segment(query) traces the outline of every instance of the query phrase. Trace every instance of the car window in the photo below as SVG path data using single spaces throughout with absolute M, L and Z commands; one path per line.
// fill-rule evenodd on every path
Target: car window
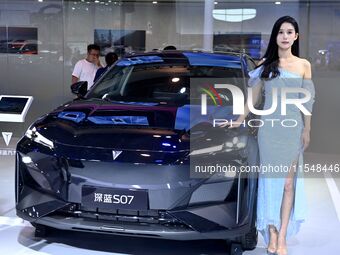
M 89 93 L 86 97 L 91 98 L 103 98 L 115 101 L 142 102 L 155 102 L 165 104 L 173 104 L 177 105 L 188 104 L 196 99 L 199 101 L 204 88 L 201 86 L 191 86 L 190 82 L 192 78 L 227 78 L 229 83 L 236 85 L 241 88 L 244 86 L 240 83 L 242 75 L 240 68 L 234 68 L 215 66 L 202 66 L 151 64 L 147 65 L 137 65 L 125 67 L 117 66 L 107 73 Z M 228 102 L 233 103 L 227 100 L 231 97 L 230 91 L 223 89 L 220 90 L 216 89 L 217 93 L 216 97 L 223 98 Z M 214 99 L 209 97 L 208 104 L 213 103 Z
M 127 67 L 115 66 L 112 70 L 105 75 L 103 77 L 99 82 L 100 83 L 96 86 L 89 92 L 88 97 L 91 98 L 102 98 L 106 95 L 116 96 L 120 95 L 120 90 L 125 80 L 127 73 L 133 68 L 131 67 Z

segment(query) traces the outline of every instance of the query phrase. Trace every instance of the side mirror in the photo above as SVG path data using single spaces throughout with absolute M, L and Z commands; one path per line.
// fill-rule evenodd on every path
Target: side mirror
M 77 96 L 82 98 L 83 97 L 84 97 L 87 92 L 87 90 L 88 82 L 86 81 L 81 81 L 77 82 L 71 85 L 71 89 L 72 93 L 77 95 Z

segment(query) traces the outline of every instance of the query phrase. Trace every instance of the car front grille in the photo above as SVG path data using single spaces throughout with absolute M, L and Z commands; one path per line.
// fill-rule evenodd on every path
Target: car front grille
M 144 225 L 153 225 L 151 224 L 161 225 L 170 228 L 186 230 L 193 230 L 190 226 L 172 216 L 163 210 L 148 210 L 144 211 L 124 210 L 113 210 L 110 212 L 101 211 L 100 209 L 87 208 L 83 207 L 79 204 L 71 204 L 55 212 L 50 216 L 54 215 L 66 217 L 75 217 L 103 223 L 131 224 Z

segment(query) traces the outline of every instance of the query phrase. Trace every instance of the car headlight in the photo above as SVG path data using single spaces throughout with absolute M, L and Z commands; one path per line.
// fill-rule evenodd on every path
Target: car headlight
M 237 149 L 242 149 L 246 147 L 247 141 L 247 137 L 245 136 L 236 136 L 234 137 L 228 141 L 224 143 L 224 146 L 223 151 L 227 151 L 225 152 L 231 151 Z
M 233 166 L 228 168 L 227 169 L 227 170 L 223 172 L 218 172 L 212 175 L 206 182 L 207 183 L 212 183 L 217 182 L 228 181 L 232 180 L 236 177 L 237 177 L 239 167 Z
M 31 127 L 26 131 L 25 136 L 31 139 L 35 142 L 47 147 L 51 149 L 54 149 L 54 143 L 50 140 L 42 135 L 37 131 L 36 127 L 32 126 L 34 127 Z
M 219 152 L 230 152 L 230 151 L 243 149 L 246 147 L 247 141 L 247 136 L 236 136 L 227 140 L 227 141 L 222 144 L 204 148 L 194 150 L 189 154 L 190 156 L 208 154 L 213 154 Z

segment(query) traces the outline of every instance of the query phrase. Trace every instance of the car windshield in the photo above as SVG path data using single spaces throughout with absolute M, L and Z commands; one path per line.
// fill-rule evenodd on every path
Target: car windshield
M 173 104 L 177 105 L 188 104 L 193 97 L 198 96 L 202 93 L 202 88 L 190 85 L 191 78 L 226 78 L 228 82 L 239 87 L 243 90 L 243 83 L 242 76 L 242 72 L 240 68 L 235 68 L 215 66 L 201 66 L 158 64 L 148 64 L 125 66 L 115 66 L 109 71 L 102 78 L 88 93 L 86 98 L 98 98 L 112 101 L 135 102 L 144 102 L 168 104 Z M 228 93 L 225 89 L 224 94 Z M 216 90 L 219 94 L 222 92 Z

